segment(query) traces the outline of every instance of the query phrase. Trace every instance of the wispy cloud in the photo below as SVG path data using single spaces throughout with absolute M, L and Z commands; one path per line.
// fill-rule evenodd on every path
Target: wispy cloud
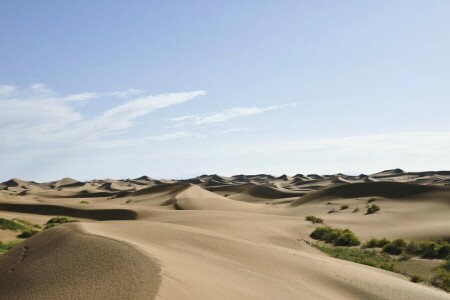
M 144 96 L 134 98 L 130 96 L 142 94 L 142 91 L 133 89 L 117 92 L 91 93 L 80 93 L 64 96 L 59 95 L 42 84 L 34 84 L 29 87 L 21 90 L 14 86 L 0 86 L 0 138 L 4 144 L 24 144 L 34 142 L 43 142 L 52 143 L 72 140 L 94 140 L 114 134 L 123 132 L 134 126 L 137 118 L 145 116 L 159 109 L 186 102 L 200 96 L 205 95 L 205 91 L 196 91 Z M 113 97 L 126 98 L 123 103 L 103 111 L 93 117 L 89 118 L 77 110 L 76 102 L 91 100 L 100 97 Z
M 150 136 L 142 139 L 142 141 L 154 140 L 155 141 L 168 141 L 181 138 L 186 138 L 195 136 L 197 134 L 195 134 L 191 132 L 181 131 L 179 132 L 167 133 L 165 134 Z
M 178 123 L 191 123 L 197 125 L 219 123 L 228 121 L 232 119 L 255 115 L 269 111 L 275 110 L 289 106 L 293 106 L 297 104 L 289 104 L 285 105 L 275 105 L 263 107 L 237 107 L 216 112 L 194 115 L 189 115 L 173 118 L 169 120 Z

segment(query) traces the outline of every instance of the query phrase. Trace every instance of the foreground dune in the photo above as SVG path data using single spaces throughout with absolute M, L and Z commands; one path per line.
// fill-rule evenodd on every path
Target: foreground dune
M 15 179 L 4 183 L 0 195 L 0 217 L 26 219 L 43 225 L 51 216 L 62 215 L 78 218 L 81 222 L 63 225 L 42 231 L 0 256 L 0 295 L 6 299 L 45 299 L 49 298 L 90 299 L 450 299 L 448 293 L 428 285 L 413 283 L 405 276 L 383 270 L 330 257 L 310 246 L 309 234 L 318 226 L 304 220 L 307 215 L 322 217 L 329 226 L 352 229 L 363 241 L 372 236 L 418 240 L 429 238 L 450 238 L 450 189 L 447 185 L 449 174 L 442 172 L 405 173 L 395 169 L 368 176 L 335 176 L 303 175 L 274 177 L 269 175 L 223 177 L 215 175 L 203 176 L 185 181 L 157 181 L 145 176 L 131 180 L 117 181 L 113 180 L 81 182 L 68 178 L 55 182 L 42 184 Z M 346 210 L 328 213 L 331 208 L 344 204 L 363 209 L 370 198 L 382 207 L 382 211 L 371 216 Z M 2 240 L 12 239 L 11 231 L 0 231 Z

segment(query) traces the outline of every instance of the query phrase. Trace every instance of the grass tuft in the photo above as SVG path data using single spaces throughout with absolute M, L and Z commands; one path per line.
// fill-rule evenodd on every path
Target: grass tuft
M 306 219 L 304 220 L 312 222 L 314 224 L 319 223 L 323 223 L 323 219 L 313 216 L 308 216 L 304 218 Z
M 380 207 L 378 205 L 374 204 L 373 204 L 367 208 L 367 210 L 366 214 L 372 214 L 376 212 L 380 211 Z

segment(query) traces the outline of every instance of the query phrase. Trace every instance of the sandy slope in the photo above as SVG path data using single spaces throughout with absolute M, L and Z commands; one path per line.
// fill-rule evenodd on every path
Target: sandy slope
M 6 299 L 35 299 L 54 298 L 81 299 L 250 299 L 450 299 L 449 294 L 425 285 L 412 283 L 401 275 L 329 257 L 305 243 L 316 226 L 303 220 L 306 215 L 320 216 L 331 226 L 352 229 L 363 241 L 371 236 L 414 239 L 450 238 L 450 188 L 446 185 L 449 175 L 445 172 L 406 173 L 400 170 L 389 170 L 368 176 L 348 176 L 340 174 L 334 176 L 304 175 L 274 177 L 269 175 L 241 175 L 230 177 L 207 175 L 180 182 L 155 180 L 145 176 L 136 179 L 81 182 L 68 178 L 50 183 L 39 184 L 16 179 L 5 183 L 0 194 L 0 217 L 11 219 L 17 217 L 42 224 L 53 215 L 65 215 L 79 218 L 81 222 L 50 229 L 36 235 L 0 257 L 0 295 Z M 365 215 L 364 210 L 370 198 L 383 208 L 378 214 Z M 342 203 L 351 206 L 346 210 L 338 210 Z M 8 231 L 0 236 L 10 238 L 12 233 Z M 316 191 L 305 194 L 305 186 Z M 354 207 L 361 207 L 360 212 L 352 213 Z M 78 204 L 83 199 L 91 204 Z M 336 213 L 327 214 L 334 206 Z

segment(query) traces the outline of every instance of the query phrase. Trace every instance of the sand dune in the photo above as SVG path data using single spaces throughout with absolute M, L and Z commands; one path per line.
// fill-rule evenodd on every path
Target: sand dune
M 143 255 L 129 245 L 106 238 L 91 235 L 84 232 L 80 226 L 71 224 L 43 232 L 31 238 L 2 256 L 0 260 L 0 294 L 3 299 L 148 299 L 154 298 L 159 288 L 161 279 L 159 266 L 148 256 Z
M 14 179 L 4 182 L 0 191 L 0 218 L 19 218 L 43 225 L 50 217 L 63 215 L 77 218 L 82 222 L 63 225 L 40 232 L 0 257 L 0 295 L 6 299 L 42 299 L 46 298 L 89 299 L 449 299 L 449 293 L 424 284 L 411 283 L 406 276 L 330 257 L 307 244 L 312 241 L 309 234 L 318 226 L 304 220 L 306 215 L 321 217 L 331 227 L 350 228 L 363 242 L 372 236 L 416 240 L 436 238 L 450 239 L 450 188 L 448 184 L 450 174 L 446 171 L 408 173 L 398 168 L 370 175 L 316 175 L 274 176 L 262 174 L 233 176 L 205 175 L 185 180 L 156 180 L 146 176 L 124 180 L 107 179 L 82 182 L 67 178 L 49 183 L 39 183 Z M 364 211 L 369 201 L 381 206 L 381 212 L 367 216 Z M 10 230 L 0 230 L 0 239 L 11 241 L 17 233 Z M 341 210 L 343 204 L 350 208 Z

